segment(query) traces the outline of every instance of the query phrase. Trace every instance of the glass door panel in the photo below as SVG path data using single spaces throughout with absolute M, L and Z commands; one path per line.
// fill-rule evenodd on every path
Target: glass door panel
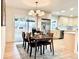
M 21 42 L 22 40 L 22 31 L 25 31 L 26 30 L 25 26 L 26 26 L 25 20 L 22 18 L 19 18 L 15 19 L 15 42 Z
M 29 20 L 27 20 L 23 18 L 15 18 L 15 42 L 22 42 L 23 41 L 22 37 L 22 33 L 23 31 L 26 32 L 32 32 L 32 28 L 35 27 L 35 21 Z

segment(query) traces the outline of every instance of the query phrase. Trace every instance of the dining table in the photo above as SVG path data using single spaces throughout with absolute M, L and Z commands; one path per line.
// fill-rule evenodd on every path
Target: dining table
M 52 37 L 48 35 L 36 35 L 34 36 L 30 36 L 32 37 L 30 38 L 35 40 L 35 47 L 37 47 L 37 42 L 40 41 L 45 41 L 48 40 L 46 41 L 50 40 L 52 45 L 52 51 L 54 56 L 54 46 L 53 41 L 53 37 Z M 34 59 L 36 59 L 36 53 L 35 51 L 35 55 Z M 36 48 L 35 49 L 36 51 Z

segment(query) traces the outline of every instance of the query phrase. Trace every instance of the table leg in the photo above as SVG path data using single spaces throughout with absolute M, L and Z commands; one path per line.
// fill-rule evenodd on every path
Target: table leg
M 42 46 L 40 46 L 40 55 L 42 55 Z
M 44 44 L 43 47 L 43 55 L 44 53 L 45 48 L 44 50 Z M 46 46 L 47 46 L 47 45 L 46 44 Z
M 36 59 L 36 54 L 37 46 L 37 42 L 35 42 L 35 55 L 34 59 Z
M 54 54 L 54 48 L 53 39 L 51 39 L 52 46 L 53 56 Z

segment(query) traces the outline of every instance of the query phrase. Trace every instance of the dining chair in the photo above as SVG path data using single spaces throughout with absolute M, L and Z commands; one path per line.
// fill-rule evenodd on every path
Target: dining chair
M 50 45 L 50 51 L 52 51 L 51 47 L 51 43 L 53 43 L 49 40 L 44 40 L 46 41 L 41 41 L 41 42 L 43 46 L 43 55 L 45 50 L 45 45 L 47 48 L 47 45 Z M 48 36 L 53 38 L 53 33 L 48 33 Z
M 29 34 L 28 38 L 29 40 L 30 52 L 30 58 L 32 53 L 32 48 L 35 48 L 35 59 L 36 59 L 36 55 L 37 47 L 40 47 L 40 53 L 42 56 L 42 46 L 40 42 L 38 40 L 31 38 L 30 33 Z
M 24 49 L 26 49 L 26 41 L 28 44 L 28 38 L 27 37 L 25 38 L 26 35 L 25 32 L 22 32 L 23 44 Z M 28 46 L 28 45 L 27 44 L 27 46 Z
M 54 33 L 50 33 L 49 31 L 48 36 L 52 37 L 51 41 L 48 42 L 51 42 L 50 47 L 51 51 L 53 51 L 53 56 L 54 54 L 54 46 L 53 37 Z M 52 50 L 51 48 L 52 45 Z

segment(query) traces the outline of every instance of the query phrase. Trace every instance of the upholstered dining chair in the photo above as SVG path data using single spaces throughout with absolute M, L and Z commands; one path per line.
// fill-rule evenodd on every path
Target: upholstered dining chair
M 41 42 L 43 46 L 43 53 L 44 55 L 45 47 L 44 49 L 45 45 L 47 48 L 47 45 L 50 45 L 50 51 L 52 51 L 51 47 L 51 43 L 52 43 L 50 40 L 45 40 L 47 41 L 41 41 Z M 53 33 L 48 33 L 48 37 L 49 36 L 53 38 Z M 53 39 L 52 40 L 53 42 Z M 54 44 L 52 44 L 52 45 L 53 45 Z M 54 47 L 53 46 L 53 48 L 54 48 Z
M 23 44 L 24 49 L 26 49 L 26 41 L 28 44 L 28 38 L 27 37 L 25 38 L 26 35 L 25 32 L 22 32 Z
M 28 32 L 28 37 L 30 50 L 30 58 L 32 53 L 32 48 L 35 48 L 35 59 L 36 59 L 36 55 L 37 47 L 40 47 L 40 54 L 42 54 L 42 46 L 40 42 L 35 40 L 34 38 L 31 38 L 31 34 L 29 33 Z M 27 50 L 28 50 L 28 49 L 27 48 Z

